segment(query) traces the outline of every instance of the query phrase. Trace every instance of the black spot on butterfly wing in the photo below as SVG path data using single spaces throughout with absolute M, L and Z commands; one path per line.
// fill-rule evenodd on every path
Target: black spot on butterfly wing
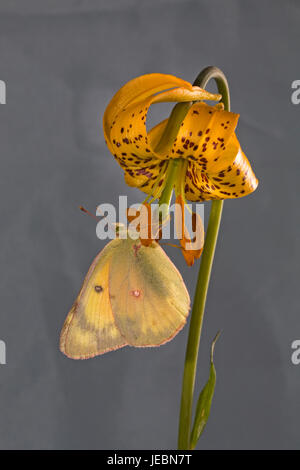
M 100 285 L 95 285 L 95 287 L 94 288 L 97 293 L 100 293 L 104 290 L 102 286 Z

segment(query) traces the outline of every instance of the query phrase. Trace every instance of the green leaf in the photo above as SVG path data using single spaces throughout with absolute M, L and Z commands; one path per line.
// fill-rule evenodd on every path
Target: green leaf
M 191 438 L 191 449 L 194 449 L 206 425 L 209 416 L 216 383 L 216 372 L 213 361 L 213 357 L 215 344 L 221 332 L 218 332 L 212 343 L 211 348 L 210 367 L 210 371 L 209 378 L 206 384 L 202 390 L 199 397 L 196 410 L 194 424 L 192 431 Z

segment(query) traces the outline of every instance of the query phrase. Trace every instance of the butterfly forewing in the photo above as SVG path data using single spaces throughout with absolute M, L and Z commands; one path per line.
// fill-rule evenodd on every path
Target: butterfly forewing
M 67 317 L 62 330 L 60 344 L 61 351 L 69 357 L 75 359 L 86 359 L 121 347 L 126 345 L 126 341 L 115 325 L 110 303 L 108 286 L 109 266 L 116 247 L 121 240 L 114 240 L 107 245 L 104 250 L 97 255 L 88 272 L 80 292 Z

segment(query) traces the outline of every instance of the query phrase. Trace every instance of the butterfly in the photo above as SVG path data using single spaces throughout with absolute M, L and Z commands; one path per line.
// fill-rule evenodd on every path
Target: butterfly
M 73 359 L 87 359 L 128 345 L 136 347 L 153 347 L 161 345 L 171 340 L 184 326 L 189 312 L 190 304 L 190 298 L 180 273 L 158 243 L 154 241 L 150 246 L 143 246 L 139 239 L 135 240 L 129 237 L 125 238 L 117 238 L 109 242 L 96 257 L 89 269 L 79 293 L 66 319 L 62 329 L 60 340 L 60 349 L 64 354 Z

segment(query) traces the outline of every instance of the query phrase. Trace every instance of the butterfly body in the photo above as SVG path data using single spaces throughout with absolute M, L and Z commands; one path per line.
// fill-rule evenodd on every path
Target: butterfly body
M 134 240 L 129 237 L 125 239 L 117 238 L 109 243 L 95 258 L 87 274 L 77 298 L 68 314 L 61 333 L 60 348 L 63 353 L 74 359 L 86 359 L 128 345 L 139 347 L 158 346 L 172 339 L 185 324 L 189 309 L 190 302 L 189 295 L 179 272 L 160 246 L 155 242 L 149 247 L 142 246 L 139 240 Z

